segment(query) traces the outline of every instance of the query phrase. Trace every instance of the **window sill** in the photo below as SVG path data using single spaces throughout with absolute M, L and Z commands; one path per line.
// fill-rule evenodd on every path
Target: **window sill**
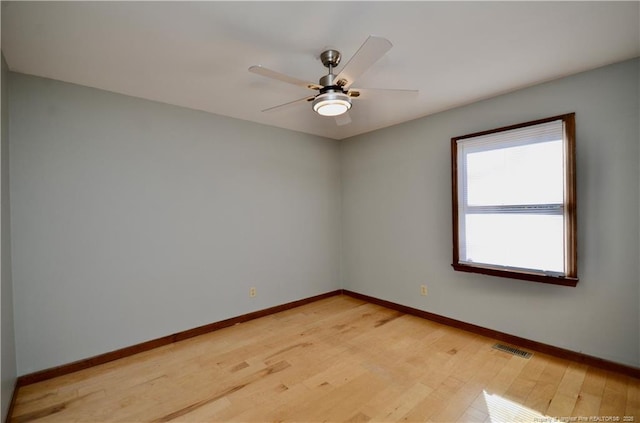
M 573 287 L 577 286 L 579 279 L 577 278 L 565 277 L 558 277 L 541 274 L 533 273 L 519 272 L 500 269 L 459 264 L 452 264 L 453 270 L 471 273 L 475 273 L 493 276 L 543 283 Z

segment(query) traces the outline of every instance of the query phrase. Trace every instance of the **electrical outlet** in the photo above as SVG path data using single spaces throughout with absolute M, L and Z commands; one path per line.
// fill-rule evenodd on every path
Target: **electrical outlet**
M 421 285 L 420 288 L 420 292 L 422 296 L 427 296 L 428 291 L 427 290 L 427 286 L 425 285 Z
M 249 296 L 251 297 L 255 297 L 257 294 L 256 288 L 255 287 L 251 287 L 249 291 Z

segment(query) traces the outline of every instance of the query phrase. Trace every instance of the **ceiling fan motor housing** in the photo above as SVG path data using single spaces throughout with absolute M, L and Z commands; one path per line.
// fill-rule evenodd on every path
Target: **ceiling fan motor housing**
M 321 93 L 323 89 L 337 88 L 337 89 L 341 90 L 340 84 L 337 80 L 336 82 L 337 76 L 331 73 L 328 74 L 320 78 L 319 83 L 324 88 L 320 89 Z

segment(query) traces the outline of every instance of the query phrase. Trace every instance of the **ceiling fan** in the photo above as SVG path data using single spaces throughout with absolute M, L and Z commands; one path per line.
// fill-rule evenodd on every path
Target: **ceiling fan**
M 357 98 L 363 93 L 368 93 L 372 91 L 382 91 L 386 94 L 393 93 L 417 93 L 417 90 L 375 89 L 369 89 L 351 88 L 352 83 L 383 56 L 392 46 L 390 41 L 382 37 L 370 36 L 367 39 L 338 74 L 334 74 L 334 70 L 341 60 L 341 55 L 339 51 L 333 49 L 325 50 L 319 56 L 324 66 L 328 68 L 328 74 L 321 77 L 318 84 L 302 80 L 271 70 L 260 65 L 250 66 L 249 71 L 253 73 L 303 87 L 319 93 L 262 110 L 264 112 L 271 111 L 299 103 L 312 102 L 312 109 L 321 116 L 334 116 L 337 124 L 342 125 L 350 123 L 351 119 L 347 113 L 352 106 L 352 99 Z

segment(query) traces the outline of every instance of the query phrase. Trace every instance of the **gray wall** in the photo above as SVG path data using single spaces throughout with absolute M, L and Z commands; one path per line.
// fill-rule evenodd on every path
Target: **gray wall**
M 339 289 L 340 215 L 339 144 L 335 141 L 55 81 L 10 72 L 11 205 L 13 232 L 13 272 L 18 374 L 33 372 L 260 309 Z M 256 286 L 258 295 L 249 299 L 248 291 Z
M 1 134 L 0 167 L 1 183 L 0 187 L 1 193 L 1 242 L 0 246 L 1 258 L 1 363 L 0 373 L 1 377 L 1 408 L 0 417 L 4 422 L 13 393 L 16 377 L 16 364 L 13 307 L 13 296 L 11 262 L 11 239 L 9 181 L 9 122 L 7 86 L 7 78 L 8 68 L 4 57 L 0 52 L 1 70 L 1 84 L 0 88 L 1 100 Z
M 342 144 L 343 229 L 343 287 L 351 290 L 541 342 L 632 365 L 639 365 L 639 192 L 639 128 L 638 59 L 565 78 L 350 139 Z M 556 286 L 452 271 L 450 143 L 452 137 L 569 112 L 576 112 L 577 138 L 579 273 L 580 281 L 576 288 Z M 419 295 L 419 284 L 427 284 L 429 291 L 427 298 Z

